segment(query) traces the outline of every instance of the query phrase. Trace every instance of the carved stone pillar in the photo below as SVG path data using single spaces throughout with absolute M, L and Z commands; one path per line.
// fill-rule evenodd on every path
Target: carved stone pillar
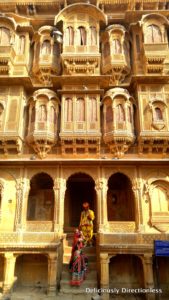
M 133 192 L 134 192 L 135 200 L 135 215 L 136 225 L 136 229 L 138 232 L 142 231 L 143 223 L 142 207 L 141 202 L 141 184 L 140 180 L 137 180 L 134 184 L 132 188 Z
M 4 254 L 5 263 L 4 268 L 4 278 L 3 289 L 3 293 L 8 294 L 10 294 L 12 291 L 14 283 L 14 275 L 15 267 L 16 257 L 11 253 L 8 252 Z
M 54 182 L 54 188 L 53 186 L 54 194 L 54 231 L 57 232 L 59 231 L 59 220 L 60 204 L 60 193 L 61 183 L 60 179 L 56 179 Z
M 16 186 L 16 196 L 17 204 L 15 221 L 15 225 L 16 231 L 18 231 L 25 230 L 26 228 L 27 210 L 27 207 L 29 191 L 30 187 L 29 182 L 28 180 L 18 180 Z
M 96 183 L 95 188 L 97 196 L 97 230 L 100 231 L 104 231 L 108 225 L 107 212 L 107 189 L 108 189 L 106 180 L 97 180 Z
M 64 219 L 64 202 L 65 198 L 66 184 L 66 180 L 64 179 L 59 179 L 58 181 L 57 179 L 54 185 L 55 197 L 55 231 L 57 230 L 59 233 L 63 233 Z
M 108 289 L 109 287 L 109 260 L 108 253 L 100 253 L 100 258 L 101 270 L 100 285 L 102 289 Z M 102 300 L 109 300 L 109 293 L 103 293 L 102 296 Z
M 48 260 L 48 295 L 50 296 L 54 296 L 56 295 L 57 281 L 57 253 L 49 253 Z
M 153 259 L 152 255 L 148 254 L 145 254 L 142 260 L 143 262 L 144 279 L 145 288 L 154 288 L 154 284 L 153 271 Z M 155 294 L 151 293 L 147 293 L 146 295 L 146 299 L 149 300 L 155 300 Z

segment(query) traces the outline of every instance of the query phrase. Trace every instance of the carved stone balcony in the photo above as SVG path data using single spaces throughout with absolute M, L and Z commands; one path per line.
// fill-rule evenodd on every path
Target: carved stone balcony
M 66 136 L 68 135 L 60 134 L 61 144 L 62 154 L 66 156 L 69 155 L 75 155 L 73 156 L 79 155 L 83 155 L 81 156 L 86 157 L 89 155 L 99 155 L 100 151 L 100 142 L 101 138 L 100 135 L 82 135 L 84 136 L 75 135 L 71 137 Z
M 114 131 L 107 133 L 104 134 L 104 142 L 109 146 L 111 153 L 115 154 L 113 155 L 119 158 L 123 156 L 125 152 L 127 152 L 129 148 L 133 143 L 135 139 L 135 134 L 130 131 L 124 130 L 120 132 L 115 130 Z
M 7 155 L 10 154 L 20 154 L 22 149 L 23 141 L 22 137 L 14 133 L 1 133 L 0 131 L 0 153 Z
M 12 45 L 8 46 L 0 46 L 0 75 L 11 75 L 13 71 L 14 63 L 14 62 L 16 55 L 15 51 Z
M 64 54 L 62 54 L 62 58 L 63 72 L 65 75 L 90 75 L 99 74 L 100 70 L 100 54 L 96 55 L 86 54 L 87 55 L 82 55 L 82 53 L 78 53 L 70 55 Z
M 168 54 L 168 44 L 166 43 L 162 43 L 160 44 L 144 44 L 144 61 L 145 61 L 144 65 L 144 69 L 145 73 L 159 74 L 164 72 L 165 60 Z
M 130 66 L 128 62 L 127 63 L 126 58 L 124 54 L 114 54 L 103 59 L 102 66 L 102 70 L 104 74 L 110 74 L 113 76 L 113 80 L 117 83 L 120 81 L 123 81 L 126 76 L 130 73 Z
M 44 158 L 51 149 L 54 144 L 56 143 L 57 139 L 57 126 L 58 122 L 57 120 L 59 109 L 59 100 L 56 95 L 52 90 L 46 89 L 40 89 L 35 91 L 29 102 L 29 116 L 28 133 L 26 139 L 28 143 L 34 150 L 39 156 L 40 158 Z
M 169 152 L 169 132 L 166 131 L 160 132 L 144 131 L 142 131 L 138 139 L 139 145 L 139 154 L 150 153 L 158 154 L 162 154 L 164 155 Z
M 56 134 L 53 129 L 53 125 L 51 123 L 51 126 L 48 126 L 48 124 L 44 122 L 39 122 L 35 123 L 31 123 L 29 134 L 27 136 L 27 142 L 32 145 L 33 149 L 34 147 L 35 152 L 37 152 L 40 157 L 41 158 L 42 158 L 46 157 L 47 153 L 51 150 L 52 146 L 56 143 L 57 139 L 56 138 Z
M 134 126 L 134 99 L 132 98 L 127 90 L 120 88 L 115 88 L 107 91 L 104 97 L 103 102 L 104 127 L 104 133 L 103 137 L 104 141 L 109 147 L 112 154 L 116 157 L 122 157 L 124 154 L 135 141 Z
M 45 82 L 47 85 L 51 83 L 51 76 L 54 75 L 58 75 L 60 72 L 60 60 L 57 56 L 52 53 L 48 55 L 42 55 L 39 57 L 39 61 L 34 64 L 34 68 L 33 69 L 34 73 L 38 75 L 39 79 L 41 82 Z

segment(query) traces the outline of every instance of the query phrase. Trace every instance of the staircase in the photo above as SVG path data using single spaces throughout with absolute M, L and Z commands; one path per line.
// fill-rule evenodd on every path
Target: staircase
M 60 290 L 59 295 L 55 298 L 58 300 L 60 299 L 65 300 L 91 300 L 93 296 L 97 296 L 97 293 L 92 291 L 87 293 L 86 289 L 89 288 L 93 289 L 98 287 L 97 286 L 97 276 L 96 257 L 96 248 L 95 246 L 89 247 L 85 247 L 84 249 L 84 253 L 88 256 L 89 262 L 88 270 L 86 278 L 84 282 L 79 287 L 70 285 L 71 275 L 71 274 L 68 269 L 69 262 L 71 255 L 72 243 L 73 239 L 73 235 L 72 233 L 68 233 L 65 238 L 64 241 L 64 246 L 63 263 L 61 280 L 60 285 Z

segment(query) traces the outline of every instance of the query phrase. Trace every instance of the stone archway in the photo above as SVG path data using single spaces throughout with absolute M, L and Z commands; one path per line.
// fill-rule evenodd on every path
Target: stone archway
M 19 256 L 16 261 L 15 273 L 16 279 L 17 277 L 15 290 L 18 291 L 26 291 L 24 290 L 38 292 L 43 294 L 46 293 L 48 282 L 48 260 L 46 256 L 41 254 L 24 254 L 20 256 Z
M 53 184 L 54 186 L 53 180 L 48 174 L 44 173 L 40 173 L 32 177 L 30 184 L 30 188 L 28 200 L 27 220 L 30 221 L 52 221 L 54 216 L 54 197 Z
M 115 173 L 109 178 L 108 183 L 107 201 L 108 217 L 108 221 L 135 221 L 135 206 L 134 195 L 132 190 L 132 186 L 131 182 L 127 176 L 121 173 Z
M 2 293 L 3 288 L 4 274 L 4 258 L 1 254 L 0 257 L 0 293 Z
M 84 173 L 76 173 L 69 177 L 67 181 L 67 187 L 65 195 L 64 212 L 64 230 L 65 232 L 74 230 L 73 229 L 73 228 L 78 227 L 80 220 L 80 216 L 82 209 L 82 205 L 85 201 L 89 202 L 90 206 L 91 209 L 95 211 L 95 216 L 97 215 L 96 210 L 96 193 L 94 187 L 95 187 L 95 183 L 91 176 L 88 175 Z
M 127 289 L 138 289 L 143 288 L 144 290 L 144 276 L 142 263 L 141 259 L 137 256 L 135 255 L 123 254 L 119 254 L 110 259 L 109 268 L 109 285 L 112 290 L 115 286 L 119 291 L 119 295 L 116 295 L 116 298 L 123 299 L 133 300 L 136 299 L 140 300 L 142 299 L 146 299 L 144 294 L 139 293 L 137 294 L 127 293 Z M 114 299 L 112 294 L 112 298 L 109 299 Z

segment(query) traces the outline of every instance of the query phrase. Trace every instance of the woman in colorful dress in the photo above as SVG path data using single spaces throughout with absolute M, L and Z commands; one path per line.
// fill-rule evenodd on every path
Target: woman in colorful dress
M 88 260 L 86 256 L 83 252 L 83 250 L 82 250 L 84 246 L 83 242 L 84 242 L 82 233 L 77 229 L 76 229 L 74 234 L 74 238 L 72 248 L 72 252 L 70 261 L 69 265 L 69 269 L 72 274 L 72 278 L 70 282 L 71 285 L 80 286 L 80 285 L 83 281 L 85 279 L 86 275 Z

